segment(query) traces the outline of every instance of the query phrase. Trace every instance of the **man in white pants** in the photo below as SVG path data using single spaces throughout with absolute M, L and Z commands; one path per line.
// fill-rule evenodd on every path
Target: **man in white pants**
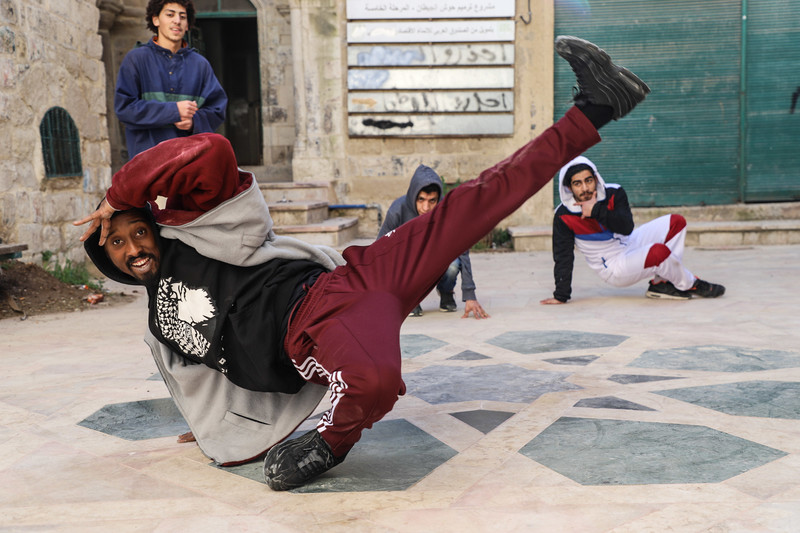
M 709 283 L 696 277 L 682 263 L 687 222 L 683 216 L 676 214 L 662 216 L 635 229 L 630 206 L 624 189 L 618 185 L 605 183 L 593 162 L 580 155 L 563 167 L 559 174 L 559 189 L 561 204 L 556 208 L 553 226 L 553 246 L 555 290 L 552 298 L 541 300 L 542 304 L 565 304 L 570 298 L 575 246 L 583 254 L 588 264 L 606 282 L 614 286 L 625 287 L 652 276 L 646 294 L 648 298 L 669 299 L 689 299 L 694 296 L 715 298 L 725 293 L 723 285 Z

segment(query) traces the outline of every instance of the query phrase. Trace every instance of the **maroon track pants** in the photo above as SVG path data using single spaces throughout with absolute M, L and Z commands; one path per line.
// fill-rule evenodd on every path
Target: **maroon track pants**
M 436 284 L 448 265 L 549 182 L 562 166 L 601 140 L 598 133 L 582 112 L 573 107 L 556 123 L 508 158 L 448 193 L 433 210 L 408 222 L 366 247 L 354 246 L 343 251 L 347 264 L 319 277 L 306 296 L 290 322 L 285 342 L 286 351 L 305 380 L 329 386 L 333 408 L 324 414 L 317 427 L 337 457 L 346 454 L 360 438 L 362 432 L 389 412 L 406 389 L 401 377 L 400 327 L 409 313 Z

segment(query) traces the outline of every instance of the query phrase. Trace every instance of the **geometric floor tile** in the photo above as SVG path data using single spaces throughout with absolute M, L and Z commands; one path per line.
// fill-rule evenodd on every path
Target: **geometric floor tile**
M 524 354 L 528 354 L 615 346 L 626 340 L 628 336 L 580 332 L 569 330 L 557 330 L 553 331 L 516 331 L 506 332 L 486 342 L 502 348 Z
M 469 411 L 449 413 L 454 417 L 469 425 L 485 434 L 488 433 L 504 422 L 515 413 L 509 412 L 485 410 L 474 410 Z
M 636 374 L 614 374 L 607 379 L 622 384 L 639 383 L 656 381 L 678 379 L 684 379 L 676 376 L 671 377 L 667 376 L 636 375 Z
M 627 366 L 649 368 L 695 370 L 725 372 L 745 372 L 800 367 L 800 353 L 765 349 L 744 348 L 732 346 L 708 345 L 646 351 Z
M 108 404 L 82 421 L 78 425 L 128 440 L 142 440 L 172 436 L 177 436 L 190 430 L 187 424 L 171 398 L 156 399 L 114 404 Z
M 404 374 L 408 394 L 421 399 L 431 404 L 482 400 L 524 403 L 530 403 L 545 393 L 581 389 L 581 387 L 564 381 L 572 373 L 532 370 L 508 364 L 474 367 L 430 366 L 418 371 Z
M 552 364 L 561 365 L 568 365 L 585 366 L 589 364 L 598 358 L 599 356 L 587 355 L 585 356 L 579 356 L 558 358 L 548 359 L 544 359 L 544 361 Z
M 413 358 L 435 350 L 447 344 L 446 342 L 421 334 L 405 334 L 400 335 L 401 357 L 406 358 Z
M 453 356 L 447 358 L 447 360 L 477 360 L 488 359 L 491 357 L 469 350 L 465 350 Z
M 683 388 L 658 391 L 653 391 L 658 394 L 717 411 L 732 415 L 787 419 L 800 419 L 800 383 L 794 382 L 759 381 L 743 382 Z
M 621 485 L 699 483 L 717 483 L 785 456 L 785 452 L 703 426 L 582 418 L 560 418 L 520 450 L 523 455 L 583 485 Z
M 456 451 L 407 421 L 400 419 L 377 422 L 371 429 L 364 431 L 361 439 L 349 453 L 345 461 L 304 486 L 290 491 L 296 493 L 355 492 L 374 491 L 403 491 L 423 478 L 436 468 L 456 455 Z M 225 471 L 263 483 L 263 460 L 233 467 L 217 467 Z M 305 432 L 295 432 L 290 438 L 301 435 Z
M 604 396 L 606 397 L 586 398 L 582 399 L 575 404 L 574 407 L 594 408 L 617 409 L 647 411 L 655 411 L 654 409 L 632 402 L 612 396 Z

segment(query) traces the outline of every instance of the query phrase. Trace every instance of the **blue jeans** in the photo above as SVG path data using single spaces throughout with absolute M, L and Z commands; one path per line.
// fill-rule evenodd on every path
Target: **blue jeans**
M 457 277 L 460 271 L 461 265 L 460 258 L 456 258 L 448 267 L 446 271 L 439 281 L 436 287 L 441 294 L 454 292 Z

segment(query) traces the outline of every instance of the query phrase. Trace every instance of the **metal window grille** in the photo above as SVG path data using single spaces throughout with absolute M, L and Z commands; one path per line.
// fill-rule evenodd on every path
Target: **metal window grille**
M 67 111 L 60 107 L 53 107 L 46 112 L 40 124 L 40 131 L 45 169 L 45 174 L 47 178 L 82 176 L 82 166 L 80 154 L 80 143 L 78 131 L 72 119 Z

